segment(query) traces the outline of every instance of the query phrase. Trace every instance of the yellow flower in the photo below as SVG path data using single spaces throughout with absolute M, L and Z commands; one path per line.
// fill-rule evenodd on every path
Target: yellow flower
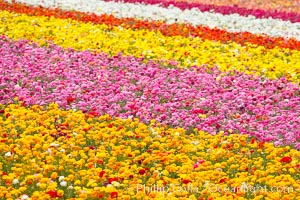
M 45 189 L 47 185 L 44 183 L 40 183 L 39 186 L 39 188 L 44 189 Z
M 234 147 L 233 145 L 234 149 L 237 149 L 241 146 L 237 143 L 234 143 Z
M 64 191 L 62 190 L 58 190 L 57 193 L 58 196 L 61 197 L 64 195 Z
M 74 183 L 74 185 L 81 185 L 81 181 L 80 180 L 76 180 Z

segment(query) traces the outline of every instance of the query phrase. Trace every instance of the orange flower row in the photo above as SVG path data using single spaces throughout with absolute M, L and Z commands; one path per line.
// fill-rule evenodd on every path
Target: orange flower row
M 91 22 L 97 24 L 105 24 L 110 27 L 117 26 L 121 26 L 125 28 L 138 29 L 146 29 L 156 31 L 160 31 L 163 35 L 168 36 L 200 37 L 204 40 L 214 40 L 226 43 L 232 41 L 243 45 L 247 43 L 256 44 L 270 49 L 276 47 L 287 48 L 295 50 L 300 50 L 300 41 L 293 39 L 285 39 L 281 37 L 272 38 L 265 35 L 257 35 L 246 32 L 240 33 L 231 33 L 224 30 L 210 28 L 202 26 L 194 26 L 187 24 L 166 24 L 161 21 L 151 21 L 139 20 L 132 18 L 124 18 L 120 19 L 113 16 L 104 14 L 100 16 L 94 14 L 90 14 L 82 12 L 72 11 L 64 11 L 60 9 L 51 9 L 39 7 L 33 7 L 18 3 L 13 3 L 11 4 L 0 0 L 0 10 L 6 10 L 11 12 L 22 13 L 29 15 L 44 16 L 52 16 L 63 19 L 69 18 L 83 22 Z

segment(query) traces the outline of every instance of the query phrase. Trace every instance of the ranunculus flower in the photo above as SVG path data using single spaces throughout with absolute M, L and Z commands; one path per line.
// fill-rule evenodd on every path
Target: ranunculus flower
M 60 184 L 62 187 L 66 187 L 67 186 L 67 182 L 66 181 L 62 181 L 61 183 L 60 181 Z
M 191 181 L 187 179 L 183 179 L 182 182 L 183 184 L 187 184 L 191 182 Z
M 280 161 L 280 162 L 284 163 L 288 163 L 292 162 L 292 158 L 288 156 L 285 156 L 281 158 Z
M 144 169 L 140 169 L 139 172 L 140 175 L 144 175 L 146 172 L 146 170 Z
M 117 198 L 118 196 L 118 192 L 111 192 L 110 195 L 111 198 Z
M 57 191 L 55 190 L 48 190 L 50 191 L 46 192 L 46 194 L 50 195 L 51 198 L 57 198 L 58 196 Z

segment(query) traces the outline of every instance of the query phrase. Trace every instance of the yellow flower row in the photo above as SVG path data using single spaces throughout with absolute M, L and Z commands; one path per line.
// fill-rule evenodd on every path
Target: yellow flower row
M 300 152 L 289 147 L 276 147 L 271 143 L 264 143 L 248 138 L 244 135 L 233 134 L 229 136 L 225 136 L 220 133 L 214 136 L 197 130 L 195 134 L 187 136 L 184 129 L 180 128 L 173 129 L 161 126 L 153 120 L 150 125 L 141 124 L 138 119 L 113 119 L 107 115 L 96 117 L 78 112 L 60 110 L 56 104 L 50 104 L 47 108 L 39 106 L 34 106 L 26 108 L 18 104 L 0 105 L 0 198 L 11 199 L 23 198 L 46 199 L 59 197 L 65 199 L 125 199 L 208 199 L 254 199 L 300 199 L 299 191 L 300 187 L 299 167 Z
M 138 57 L 142 55 L 148 60 L 150 59 L 159 60 L 173 60 L 179 63 L 180 66 L 184 67 L 207 64 L 210 66 L 218 65 L 223 70 L 238 70 L 250 74 L 264 75 L 270 78 L 277 78 L 283 76 L 287 76 L 290 81 L 298 82 L 300 78 L 300 51 L 277 48 L 269 50 L 261 46 L 249 45 L 244 46 L 234 43 L 224 44 L 214 41 L 203 41 L 199 38 L 195 38 L 178 36 L 170 37 L 164 36 L 159 32 L 143 30 L 138 30 L 124 29 L 120 27 L 109 28 L 105 25 L 97 25 L 90 23 L 83 23 L 69 19 L 70 20 L 33 16 L 29 16 L 22 14 L 10 13 L 6 11 L 0 11 L 0 33 L 14 39 L 26 39 L 35 41 L 42 45 L 47 45 L 46 40 L 51 40 L 56 44 L 66 48 L 71 47 L 80 50 L 94 50 L 107 53 L 111 55 L 115 55 L 121 52 L 125 55 L 130 55 Z

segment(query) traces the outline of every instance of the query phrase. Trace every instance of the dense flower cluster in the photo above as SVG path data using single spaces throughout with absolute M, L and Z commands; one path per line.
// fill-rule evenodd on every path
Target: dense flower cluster
M 255 34 L 266 34 L 273 37 L 277 37 L 294 38 L 300 41 L 300 23 L 292 23 L 288 21 L 284 21 L 275 19 L 258 19 L 252 16 L 241 16 L 237 14 L 225 15 L 217 13 L 205 12 L 201 12 L 197 9 L 185 10 L 181 10 L 175 7 L 164 8 L 157 5 L 149 5 L 129 3 L 122 3 L 110 1 L 106 2 L 97 0 L 91 0 L 87 1 L 83 0 L 56 0 L 55 2 L 61 7 L 67 9 L 73 9 L 85 12 L 91 12 L 97 14 L 111 14 L 119 18 L 139 18 L 143 19 L 163 21 L 169 24 L 177 22 L 191 24 L 195 26 L 198 25 L 203 25 L 212 28 L 224 29 L 230 32 L 249 32 Z M 29 1 L 25 1 L 35 5 L 39 5 L 47 7 L 53 7 L 53 1 L 46 1 L 33 0 Z
M 95 50 L 107 53 L 111 55 L 116 55 L 121 52 L 125 55 L 132 55 L 136 57 L 143 55 L 147 60 L 151 59 L 156 60 L 172 60 L 179 62 L 180 66 L 184 67 L 207 64 L 211 67 L 218 65 L 222 71 L 233 70 L 243 71 L 245 73 L 252 73 L 263 74 L 270 78 L 276 78 L 284 76 L 291 80 L 298 82 L 300 71 L 300 52 L 293 50 L 277 48 L 271 49 L 267 49 L 261 46 L 253 45 L 248 45 L 242 46 L 236 43 L 222 44 L 217 41 L 202 40 L 201 38 L 195 38 L 178 36 L 170 37 L 164 36 L 159 32 L 144 30 L 134 30 L 117 27 L 110 28 L 106 25 L 94 25 L 90 23 L 83 23 L 68 19 L 64 19 L 30 16 L 0 11 L 0 17 L 5 19 L 0 22 L 1 27 L 0 34 L 4 34 L 10 38 L 15 39 L 22 39 L 24 38 L 36 41 L 41 45 L 47 45 L 49 40 L 56 44 L 66 48 L 72 47 L 78 50 Z
M 295 0 L 286 1 L 278 0 L 265 1 L 257 0 L 241 1 L 231 0 L 237 5 L 229 5 L 223 0 L 195 0 L 191 1 L 177 0 L 127 0 L 123 1 L 81 0 L 11 0 L 0 0 L 0 199 L 17 200 L 79 199 L 108 199 L 135 200 L 162 199 L 180 200 L 267 199 L 300 200 L 300 44 L 300 12 L 291 7 L 300 4 Z
M 262 78 L 245 75 L 237 72 L 233 75 L 221 72 L 215 68 L 206 69 L 192 68 L 191 70 L 165 69 L 150 61 L 147 65 L 135 58 L 118 56 L 110 58 L 106 55 L 94 54 L 87 52 L 66 51 L 54 45 L 45 48 L 35 47 L 38 45 L 30 45 L 25 41 L 16 43 L 0 40 L 0 63 L 4 66 L 0 68 L 0 85 L 2 89 L 0 103 L 12 103 L 13 97 L 18 97 L 27 105 L 37 104 L 44 105 L 54 102 L 67 109 L 78 109 L 86 112 L 90 111 L 100 114 L 108 114 L 125 118 L 132 116 L 136 117 L 145 122 L 155 119 L 167 125 L 180 126 L 187 129 L 196 128 L 213 134 L 220 130 L 224 131 L 228 130 L 257 137 L 264 141 L 273 141 L 277 145 L 290 144 L 300 149 L 300 124 L 300 90 L 298 85 L 289 83 L 284 79 L 272 81 Z M 179 68 L 175 64 L 171 67 Z
M 1 162 L 0 173 L 0 198 L 13 199 L 47 199 L 51 198 L 106 199 L 173 199 L 177 198 L 200 199 L 218 199 L 230 198 L 249 199 L 255 196 L 276 199 L 292 199 L 298 197 L 300 188 L 299 165 L 300 152 L 287 147 L 276 148 L 272 143 L 259 142 L 244 135 L 236 135 L 224 136 L 220 133 L 213 136 L 200 131 L 190 135 L 186 135 L 185 130 L 180 128 L 173 129 L 164 127 L 153 121 L 148 125 L 140 123 L 138 119 L 113 119 L 107 115 L 96 117 L 78 112 L 59 110 L 57 105 L 51 104 L 46 107 L 36 106 L 26 108 L 14 103 L 7 106 L 1 105 L 0 110 L 1 151 L 0 158 Z M 260 188 L 256 190 L 249 190 L 254 187 Z
M 186 36 L 199 37 L 204 40 L 216 40 L 225 43 L 232 41 L 239 44 L 245 44 L 249 43 L 254 44 L 268 48 L 273 48 L 277 47 L 286 48 L 297 50 L 300 50 L 300 41 L 293 39 L 287 39 L 283 37 L 269 37 L 265 35 L 257 35 L 246 32 L 238 32 L 232 33 L 225 30 L 214 28 L 213 29 L 203 26 L 193 26 L 189 24 L 180 24 L 176 23 L 172 24 L 166 24 L 161 21 L 157 21 L 153 20 L 149 21 L 141 20 L 134 18 L 118 18 L 112 15 L 105 14 L 99 15 L 76 11 L 62 10 L 58 8 L 53 9 L 49 9 L 41 7 L 33 7 L 23 4 L 11 4 L 0 1 L 0 10 L 4 10 L 31 15 L 44 16 L 53 16 L 57 18 L 66 19 L 68 18 L 84 22 L 91 22 L 95 24 L 105 24 L 110 27 L 117 26 L 122 26 L 123 28 L 140 29 L 144 29 L 156 31 L 160 31 L 163 35 L 170 36 Z

